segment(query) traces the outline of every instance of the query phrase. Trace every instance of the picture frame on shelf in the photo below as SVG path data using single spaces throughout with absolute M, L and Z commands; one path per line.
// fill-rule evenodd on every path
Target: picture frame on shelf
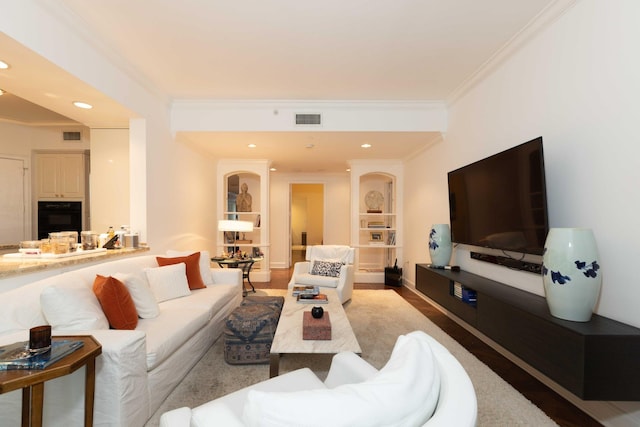
M 368 239 L 372 242 L 375 242 L 379 243 L 383 241 L 383 233 L 381 232 L 370 232 L 370 239 Z

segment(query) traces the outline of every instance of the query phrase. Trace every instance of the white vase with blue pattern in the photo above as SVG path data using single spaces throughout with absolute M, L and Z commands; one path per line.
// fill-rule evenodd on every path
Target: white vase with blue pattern
M 429 235 L 429 251 L 431 259 L 431 264 L 435 266 L 448 266 L 452 252 L 452 245 L 449 224 L 432 224 Z
M 590 229 L 582 228 L 551 228 L 545 242 L 542 271 L 543 282 L 546 298 L 551 314 L 555 317 L 570 321 L 585 322 L 590 320 L 600 293 L 602 278 L 597 247 L 593 233 Z

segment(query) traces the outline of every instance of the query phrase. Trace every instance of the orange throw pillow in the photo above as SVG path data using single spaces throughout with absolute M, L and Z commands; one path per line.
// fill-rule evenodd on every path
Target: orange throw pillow
M 132 330 L 136 328 L 138 321 L 138 315 L 132 298 L 128 290 L 124 284 L 111 276 L 107 277 L 97 275 L 93 285 L 93 291 L 99 301 L 103 311 L 108 320 L 110 327 L 114 329 L 125 329 Z
M 201 289 L 206 287 L 202 279 L 199 264 L 200 256 L 200 252 L 197 252 L 190 255 L 182 257 L 172 257 L 170 258 L 156 257 L 159 266 L 163 266 L 181 263 L 185 263 L 186 267 L 186 274 L 188 283 L 190 290 Z

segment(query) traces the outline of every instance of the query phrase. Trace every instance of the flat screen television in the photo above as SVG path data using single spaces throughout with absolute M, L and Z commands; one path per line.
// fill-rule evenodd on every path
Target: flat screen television
M 530 141 L 455 170 L 448 173 L 449 200 L 452 241 L 456 243 L 523 253 L 541 255 L 548 230 L 548 217 L 542 136 Z

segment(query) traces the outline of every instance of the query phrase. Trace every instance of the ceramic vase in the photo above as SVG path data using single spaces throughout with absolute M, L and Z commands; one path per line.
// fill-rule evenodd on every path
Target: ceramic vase
M 594 236 L 590 229 L 580 228 L 551 228 L 545 242 L 542 271 L 543 282 L 547 303 L 553 316 L 561 319 L 580 322 L 585 322 L 590 320 L 596 303 L 600 293 L 602 279 L 597 248 Z
M 432 224 L 429 235 L 429 251 L 431 259 L 431 264 L 435 266 L 445 266 L 449 264 L 452 251 L 452 247 L 450 229 L 448 224 Z

